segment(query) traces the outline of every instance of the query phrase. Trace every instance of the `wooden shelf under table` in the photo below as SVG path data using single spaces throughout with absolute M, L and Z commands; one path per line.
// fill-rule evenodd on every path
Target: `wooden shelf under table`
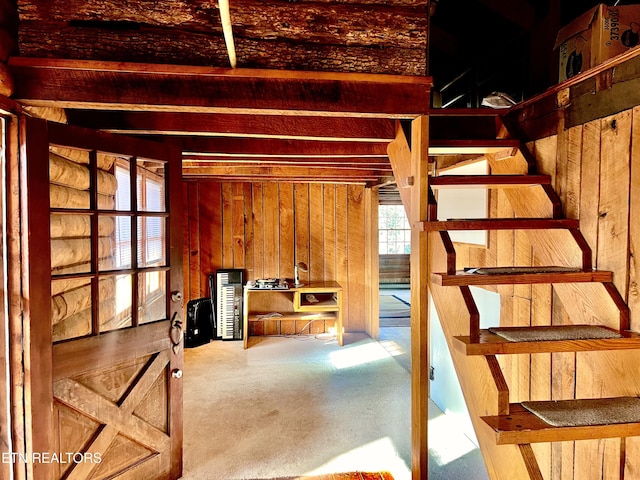
M 342 307 L 342 286 L 335 281 L 321 281 L 319 282 L 311 282 L 287 289 L 261 289 L 244 287 L 244 296 L 243 317 L 244 325 L 243 332 L 244 348 L 248 348 L 249 328 L 249 321 L 286 320 L 336 320 L 336 333 L 339 345 L 343 346 Z M 275 312 L 280 313 L 282 317 L 258 318 L 258 315 L 264 315 Z M 306 295 L 313 295 L 319 301 L 312 303 L 307 300 Z M 252 310 L 252 305 L 258 302 L 259 308 Z M 269 299 L 274 302 L 273 309 L 269 303 Z M 257 302 L 258 295 L 264 298 Z

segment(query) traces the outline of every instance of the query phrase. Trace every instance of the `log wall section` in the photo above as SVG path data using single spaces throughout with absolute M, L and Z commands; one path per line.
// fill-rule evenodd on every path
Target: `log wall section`
M 566 129 L 561 117 L 556 134 L 526 144 L 536 159 L 539 172 L 552 176 L 552 184 L 562 200 L 565 216 L 580 220 L 580 228 L 591 248 L 594 268 L 613 271 L 613 283 L 629 305 L 631 330 L 640 332 L 640 290 L 637 285 L 640 274 L 640 222 L 640 106 Z M 640 362 L 640 351 L 565 353 L 503 356 L 498 359 L 509 388 L 510 401 L 607 397 L 640 395 L 640 377 L 636 367 Z M 611 300 L 600 284 L 500 286 L 492 289 L 501 295 L 501 326 L 513 326 L 589 323 L 617 327 L 619 318 Z M 559 480 L 608 479 L 640 479 L 640 438 L 633 438 L 538 444 L 532 445 L 544 479 Z M 569 251 L 571 240 L 546 243 L 535 233 L 490 232 L 487 248 L 456 244 L 458 268 L 470 266 L 545 265 L 574 257 Z M 489 198 L 492 216 L 527 216 L 527 205 L 515 194 L 492 193 Z M 504 164 L 493 162 L 494 171 L 503 170 Z
M 361 185 L 348 185 L 263 182 L 258 183 L 195 181 L 184 183 L 184 215 L 185 221 L 184 266 L 185 301 L 208 296 L 208 275 L 219 268 L 240 268 L 245 270 L 246 280 L 262 278 L 293 278 L 295 262 L 305 262 L 310 272 L 300 272 L 300 281 L 338 281 L 344 288 L 343 314 L 344 330 L 349 333 L 366 331 L 366 233 L 365 187 Z

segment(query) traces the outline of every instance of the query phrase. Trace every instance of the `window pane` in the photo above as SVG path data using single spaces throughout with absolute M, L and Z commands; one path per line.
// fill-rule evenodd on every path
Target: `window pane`
M 100 216 L 98 221 L 99 227 L 99 270 L 127 269 L 132 267 L 132 262 L 131 216 Z
M 166 212 L 165 197 L 164 163 L 146 159 L 138 159 L 137 168 L 137 173 L 138 195 L 137 206 L 139 211 L 154 212 Z
M 126 327 L 132 325 L 132 275 L 120 275 L 114 276 L 102 277 L 99 283 L 99 331 L 102 332 Z
M 165 218 L 161 217 L 138 217 L 138 265 L 140 268 L 154 266 L 162 266 L 166 264 L 165 255 Z
M 77 278 L 75 279 L 64 279 L 52 281 L 52 297 L 51 301 L 52 309 L 51 313 L 52 321 L 52 334 L 54 342 L 89 335 L 92 329 L 91 312 L 91 278 Z
M 138 323 L 141 324 L 161 320 L 168 318 L 166 307 L 167 303 L 166 288 L 166 272 L 162 271 L 156 271 L 154 272 L 147 272 L 139 274 L 139 303 L 138 310 L 139 314 Z
M 117 189 L 115 193 L 115 209 L 129 211 L 131 210 L 131 185 L 129 165 L 125 162 L 119 162 L 115 169 L 115 176 L 117 183 Z
M 51 214 L 50 219 L 51 245 L 51 263 L 52 275 L 75 273 L 88 273 L 91 269 L 91 216 L 87 215 L 57 214 Z

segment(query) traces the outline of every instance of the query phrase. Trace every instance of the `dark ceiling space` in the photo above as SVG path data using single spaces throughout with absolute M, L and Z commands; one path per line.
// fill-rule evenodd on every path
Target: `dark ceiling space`
M 436 93 L 442 91 L 441 100 L 435 95 L 434 106 L 462 107 L 478 106 L 483 97 L 494 91 L 507 93 L 517 101 L 530 97 L 557 83 L 558 79 L 557 54 L 553 49 L 558 29 L 600 2 L 595 1 L 573 0 L 434 0 L 432 4 L 432 15 L 430 20 L 429 57 L 429 73 L 434 79 Z M 636 3 L 620 1 L 619 5 Z

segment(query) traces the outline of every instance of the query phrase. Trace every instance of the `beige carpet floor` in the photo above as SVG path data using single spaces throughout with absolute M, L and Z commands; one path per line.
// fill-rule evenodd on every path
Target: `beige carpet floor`
M 409 480 L 410 474 L 410 374 L 396 359 L 409 353 L 391 340 L 378 342 L 362 334 L 346 335 L 345 347 L 338 347 L 335 340 L 309 337 L 261 337 L 258 343 L 244 351 L 241 342 L 215 342 L 185 351 L 184 383 L 184 479 L 229 480 L 316 476 L 353 472 L 389 471 L 396 480 Z M 446 424 L 446 417 L 432 404 L 430 411 L 430 442 L 432 446 L 429 479 L 484 479 L 482 459 L 466 437 L 452 436 L 453 429 Z M 460 451 L 464 441 L 469 446 Z

